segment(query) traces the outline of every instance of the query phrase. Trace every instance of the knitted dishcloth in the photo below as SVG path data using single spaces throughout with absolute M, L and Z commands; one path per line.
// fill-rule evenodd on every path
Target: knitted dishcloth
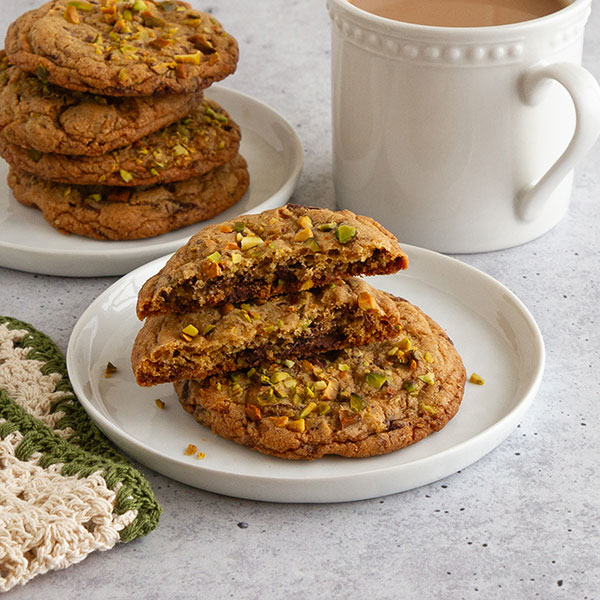
M 117 452 L 89 418 L 75 396 L 68 378 L 64 357 L 51 339 L 28 324 L 12 318 L 0 316 L 0 591 L 5 591 L 51 569 L 61 569 L 82 560 L 92 551 L 110 549 L 118 542 L 127 542 L 147 534 L 157 526 L 161 511 L 146 479 Z

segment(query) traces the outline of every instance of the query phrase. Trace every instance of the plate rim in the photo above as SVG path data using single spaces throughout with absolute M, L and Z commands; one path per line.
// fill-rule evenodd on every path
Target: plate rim
M 149 243 L 141 248 L 112 247 L 108 245 L 104 248 L 76 248 L 48 249 L 27 247 L 22 244 L 0 239 L 0 250 L 10 251 L 11 255 L 21 254 L 24 258 L 24 262 L 39 259 L 51 260 L 56 257 L 64 261 L 79 258 L 88 261 L 95 259 L 106 261 L 116 257 L 134 262 L 137 256 L 143 263 L 137 265 L 142 267 L 149 261 L 174 251 L 191 236 L 187 235 L 170 241 L 161 241 L 161 236 L 139 240 L 116 240 L 117 243 L 140 242 L 156 239 L 156 243 Z M 236 89 L 219 84 L 212 86 L 205 91 L 206 97 L 221 96 L 225 105 L 229 100 L 223 98 L 232 98 L 244 104 L 258 108 L 282 126 L 288 138 L 288 149 L 291 159 L 291 167 L 284 182 L 277 191 L 249 210 L 257 212 L 285 203 L 293 193 L 304 165 L 304 150 L 298 133 L 289 121 L 269 104 Z M 47 268 L 33 271 L 24 267 L 15 266 L 18 260 L 4 260 L 0 259 L 0 267 L 9 268 L 40 274 L 63 276 L 71 276 L 58 269 Z M 125 270 L 113 269 L 110 274 L 104 269 L 90 269 L 88 275 L 75 275 L 82 277 L 92 277 L 110 275 L 125 275 L 132 269 L 128 266 Z M 99 242 L 77 235 L 78 242 Z M 202 222 L 191 225 L 201 226 Z M 11 189 L 6 186 L 7 192 Z
M 493 277 L 473 266 L 451 257 L 423 248 L 401 244 L 409 256 L 419 256 L 461 269 L 493 286 L 507 296 L 528 325 L 535 353 L 535 369 L 530 373 L 522 394 L 503 416 L 483 430 L 449 447 L 406 463 L 378 466 L 360 473 L 318 474 L 294 477 L 268 474 L 237 473 L 206 465 L 191 464 L 182 458 L 162 454 L 144 441 L 140 441 L 105 416 L 101 412 L 87 396 L 74 369 L 74 357 L 81 331 L 95 311 L 119 285 L 132 281 L 138 271 L 160 267 L 170 255 L 159 258 L 137 268 L 120 278 L 90 303 L 73 328 L 67 348 L 67 367 L 75 393 L 89 416 L 111 440 L 119 446 L 125 445 L 135 458 L 152 469 L 168 477 L 204 490 L 253 500 L 277 502 L 340 502 L 360 500 L 414 489 L 450 475 L 458 469 L 466 468 L 497 447 L 515 428 L 531 404 L 540 387 L 545 367 L 545 348 L 541 332 L 531 313 L 515 293 Z M 291 488 L 265 497 L 265 493 L 245 494 L 231 493 L 231 479 L 241 479 L 269 487 L 285 485 L 295 487 L 309 484 L 338 483 L 385 474 L 417 469 L 433 462 L 446 461 L 454 465 L 469 448 L 478 448 L 466 462 L 462 461 L 457 468 L 445 469 L 443 474 L 406 487 L 396 484 L 395 489 L 373 495 L 368 492 L 351 494 L 339 499 L 339 492 L 334 499 L 330 493 L 312 494 L 310 499 L 289 498 Z M 175 470 L 191 471 L 196 477 L 175 476 L 162 467 L 163 463 Z M 203 477 L 224 479 L 220 485 L 200 485 L 196 480 Z M 147 464 L 146 455 L 154 459 L 152 464 Z M 157 468 L 156 459 L 161 463 L 161 468 Z M 128 447 L 134 447 L 137 452 L 131 452 Z

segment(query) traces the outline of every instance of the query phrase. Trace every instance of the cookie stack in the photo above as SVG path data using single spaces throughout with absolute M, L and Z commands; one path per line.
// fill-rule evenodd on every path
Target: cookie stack
M 181 404 L 198 421 L 222 436 L 264 453 L 288 459 L 313 459 L 329 454 L 362 457 L 386 453 L 415 442 L 443 427 L 459 408 L 466 378 L 460 357 L 441 328 L 411 303 L 376 289 L 358 276 L 393 273 L 408 266 L 408 260 L 393 235 L 371 219 L 344 211 L 288 206 L 208 227 L 191 238 L 138 292 L 137 316 L 145 321 L 133 345 L 132 364 L 138 383 L 145 386 L 173 381 Z
M 4 51 L 0 56 L 0 155 L 11 165 L 8 181 L 18 202 L 41 209 L 46 220 L 57 229 L 97 239 L 128 240 L 158 235 L 214 216 L 240 200 L 248 186 L 247 164 L 239 154 L 240 129 L 222 106 L 203 97 L 203 89 L 235 72 L 238 56 L 237 43 L 210 14 L 199 12 L 180 0 L 52 0 L 38 9 L 25 13 L 9 26 Z

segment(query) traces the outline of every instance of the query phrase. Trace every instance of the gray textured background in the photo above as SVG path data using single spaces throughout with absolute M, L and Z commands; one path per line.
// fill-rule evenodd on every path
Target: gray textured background
M 144 469 L 165 509 L 159 528 L 148 537 L 90 557 L 65 571 L 50 573 L 7 595 L 15 599 L 43 598 L 47 600 L 133 598 L 157 599 L 272 598 L 436 598 L 585 599 L 600 598 L 600 559 L 598 462 L 600 442 L 599 246 L 597 229 L 600 222 L 600 143 L 578 169 L 570 212 L 558 227 L 538 241 L 507 251 L 459 257 L 510 287 L 530 309 L 542 330 L 547 350 L 547 367 L 541 390 L 522 423 L 501 446 L 464 471 L 426 487 L 380 499 L 336 505 L 277 505 L 222 497 L 183 485 Z M 305 149 L 305 164 L 294 201 L 332 207 L 330 132 L 329 21 L 323 0 L 222 0 L 212 3 L 194 1 L 196 8 L 210 9 L 239 40 L 241 55 L 239 69 L 224 83 L 272 105 L 296 127 Z M 0 268 L 0 313 L 25 320 L 49 334 L 65 352 L 72 327 L 89 303 L 116 279 L 71 279 L 40 276 Z M 584 64 L 600 79 L 600 12 L 595 5 L 587 30 Z M 0 36 L 15 17 L 42 2 L 1 0 Z

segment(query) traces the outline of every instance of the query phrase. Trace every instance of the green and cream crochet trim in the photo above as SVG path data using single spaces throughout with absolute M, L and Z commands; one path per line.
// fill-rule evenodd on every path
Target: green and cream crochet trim
M 126 542 L 147 534 L 157 526 L 161 511 L 146 479 L 119 454 L 91 421 L 75 397 L 68 378 L 64 358 L 52 340 L 29 325 L 12 318 L 0 317 L 0 591 L 5 591 L 51 569 L 61 569 L 80 561 L 93 551 L 111 549 L 117 542 Z

